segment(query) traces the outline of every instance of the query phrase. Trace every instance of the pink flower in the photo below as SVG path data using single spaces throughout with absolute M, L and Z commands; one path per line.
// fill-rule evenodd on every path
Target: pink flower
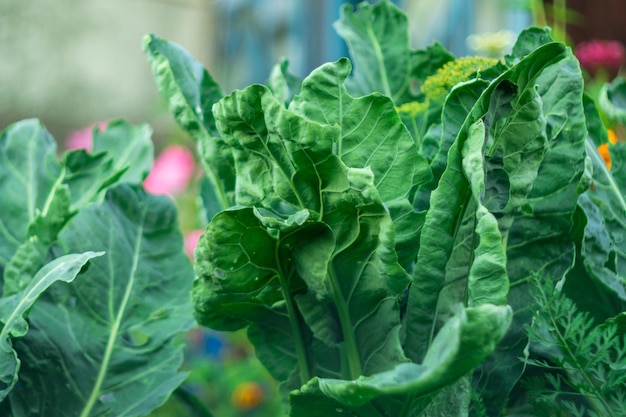
M 575 49 L 575 54 L 580 62 L 581 66 L 591 74 L 595 75 L 598 70 L 602 69 L 606 71 L 613 77 L 615 76 L 624 62 L 625 56 L 624 46 L 619 41 L 613 41 L 593 40 L 588 42 L 584 42 L 577 45 Z
M 101 122 L 93 123 L 86 127 L 82 129 L 71 132 L 67 138 L 65 142 L 65 146 L 67 150 L 86 149 L 84 150 L 90 151 L 92 150 L 93 140 L 93 131 L 94 127 L 98 127 L 99 131 L 104 132 L 107 126 L 106 120 Z
M 190 150 L 182 146 L 177 145 L 173 145 L 166 148 L 156 159 L 150 173 L 143 183 L 145 190 L 153 194 L 168 194 L 173 195 L 181 193 L 187 186 L 193 175 L 195 166 L 194 157 Z
M 205 231 L 201 229 L 199 230 L 194 230 L 186 232 L 184 236 L 184 247 L 185 251 L 189 257 L 192 261 L 194 257 L 194 252 L 199 240 L 201 236 Z

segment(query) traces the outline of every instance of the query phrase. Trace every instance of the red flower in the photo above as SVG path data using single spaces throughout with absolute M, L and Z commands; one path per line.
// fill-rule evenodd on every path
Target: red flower
M 84 149 L 88 151 L 91 151 L 93 144 L 93 129 L 97 126 L 100 132 L 104 132 L 107 126 L 107 122 L 98 122 L 92 124 L 85 128 L 71 132 L 67 138 L 65 144 L 66 149 L 69 150 Z
M 166 148 L 156 159 L 150 173 L 143 184 L 146 191 L 153 194 L 166 194 L 173 195 L 181 193 L 187 186 L 193 175 L 195 166 L 193 154 L 190 150 L 182 146 L 177 145 L 173 145 Z
M 577 45 L 575 49 L 575 54 L 583 68 L 593 75 L 597 74 L 597 71 L 602 69 L 608 72 L 611 76 L 615 76 L 624 62 L 625 56 L 624 46 L 619 41 L 613 41 L 593 40 L 588 42 L 584 42 Z

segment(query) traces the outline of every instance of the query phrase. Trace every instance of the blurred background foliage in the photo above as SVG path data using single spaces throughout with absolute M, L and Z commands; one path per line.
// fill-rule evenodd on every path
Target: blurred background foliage
M 339 18 L 339 7 L 347 0 L 91 0 L 41 0 L 37 1 L 1 0 L 0 5 L 0 130 L 18 119 L 39 117 L 59 142 L 60 148 L 89 147 L 93 128 L 105 129 L 107 121 L 120 117 L 134 123 L 148 123 L 153 127 L 157 158 L 151 175 L 144 185 L 150 192 L 170 195 L 179 208 L 181 226 L 186 238 L 186 249 L 191 261 L 195 244 L 207 221 L 197 199 L 201 172 L 194 159 L 192 141 L 178 129 L 159 96 L 148 63 L 140 48 L 143 35 L 152 33 L 180 44 L 205 65 L 226 92 L 266 80 L 273 65 L 285 56 L 290 62 L 290 71 L 302 77 L 321 64 L 347 55 L 347 48 L 331 26 Z M 482 55 L 498 58 L 508 51 L 518 32 L 529 25 L 552 25 L 556 30 L 555 35 L 575 47 L 586 70 L 592 95 L 604 81 L 612 79 L 622 69 L 626 28 L 619 19 L 626 15 L 626 2 L 622 0 L 603 0 L 596 2 L 581 0 L 395 0 L 409 16 L 413 48 L 425 47 L 436 39 L 457 56 Z M 183 342 L 189 346 L 185 368 L 190 373 L 186 384 L 152 417 L 169 416 L 272 417 L 280 415 L 280 404 L 273 381 L 254 357 L 253 349 L 243 333 L 223 334 L 199 328 L 189 333 Z M 623 130 L 616 130 L 619 141 L 625 135 Z M 594 43 L 597 38 L 612 43 Z
M 0 4 L 0 126 L 4 127 L 13 121 L 34 116 L 39 117 L 60 142 L 72 131 L 93 122 L 122 117 L 132 122 L 148 122 L 154 127 L 157 140 L 165 140 L 168 135 L 178 132 L 158 96 L 149 67 L 140 49 L 143 34 L 152 33 L 182 45 L 204 64 L 227 92 L 255 82 L 264 82 L 273 64 L 283 57 L 290 59 L 290 70 L 300 76 L 308 74 L 313 68 L 347 54 L 345 46 L 332 27 L 341 5 L 355 0 L 108 0 L 40 0 L 36 1 L 2 0 Z M 467 54 L 466 38 L 470 33 L 492 32 L 504 29 L 519 30 L 530 22 L 525 11 L 506 6 L 501 0 L 442 0 L 435 2 L 424 0 L 395 0 L 410 16 L 414 46 L 423 47 L 437 39 L 458 56 Z

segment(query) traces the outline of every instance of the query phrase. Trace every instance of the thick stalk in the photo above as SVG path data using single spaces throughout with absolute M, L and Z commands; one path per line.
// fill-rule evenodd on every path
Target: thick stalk
M 354 329 L 350 316 L 349 309 L 341 291 L 337 277 L 331 265 L 328 272 L 330 280 L 332 294 L 335 304 L 343 336 L 342 363 L 342 369 L 344 373 L 343 377 L 346 379 L 355 379 L 362 374 L 361 362 L 356 340 Z
M 279 245 L 277 245 L 275 255 L 276 259 L 276 263 L 279 267 L 279 280 L 289 318 L 290 326 L 293 337 L 294 344 L 297 357 L 301 384 L 303 385 L 311 379 L 312 373 L 309 353 L 307 348 L 303 331 L 304 326 L 302 317 L 293 300 L 287 281 L 287 276 L 283 270 L 279 250 Z

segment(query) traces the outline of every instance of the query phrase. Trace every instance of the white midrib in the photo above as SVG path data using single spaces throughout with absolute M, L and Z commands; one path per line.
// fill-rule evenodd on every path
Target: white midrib
M 112 325 L 106 348 L 98 374 L 97 378 L 87 402 L 79 417 L 88 417 L 101 394 L 101 389 L 104 382 L 122 321 L 134 284 L 138 261 L 138 256 L 141 243 L 141 238 L 143 230 L 143 224 L 145 213 L 144 209 L 138 231 L 138 237 L 134 248 L 133 259 L 130 277 L 121 303 L 118 309 L 116 318 Z
M 368 36 L 372 42 L 375 54 L 377 59 L 382 82 L 383 82 L 383 93 L 389 97 L 392 97 L 388 80 L 388 77 L 381 48 L 370 25 L 367 29 Z

